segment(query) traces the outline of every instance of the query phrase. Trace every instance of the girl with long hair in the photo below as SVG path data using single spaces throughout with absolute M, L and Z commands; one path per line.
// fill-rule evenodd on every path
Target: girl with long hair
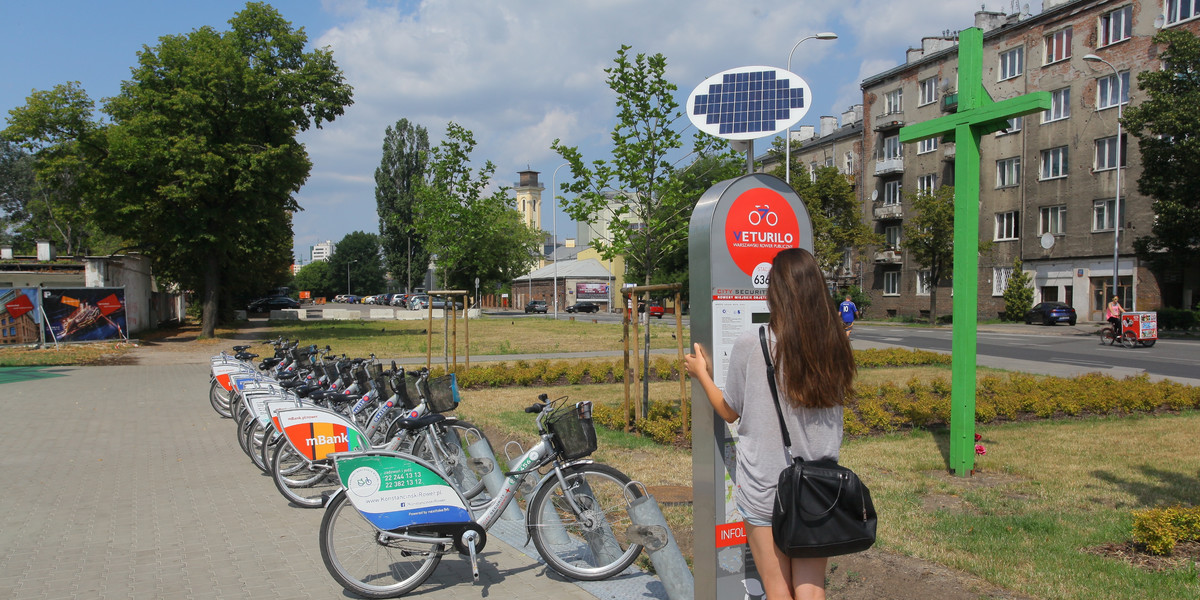
M 823 274 L 812 254 L 802 248 L 781 251 L 773 261 L 766 295 L 770 314 L 767 336 L 780 394 L 780 404 L 793 442 L 792 453 L 805 460 L 837 459 L 842 438 L 843 403 L 851 388 L 856 369 L 849 341 L 837 319 L 836 306 L 826 290 Z M 731 349 L 724 393 L 716 386 L 711 375 L 709 363 L 699 343 L 685 359 L 688 372 L 701 385 L 713 409 L 728 423 L 737 423 L 736 485 L 735 501 L 743 517 L 749 545 L 768 599 L 823 600 L 827 558 L 790 558 L 774 545 L 771 522 L 777 477 L 791 462 L 785 449 L 767 378 L 757 328 L 741 334 Z

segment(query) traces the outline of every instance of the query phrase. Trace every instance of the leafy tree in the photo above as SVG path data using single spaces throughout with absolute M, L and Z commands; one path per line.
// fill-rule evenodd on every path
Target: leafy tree
M 929 271 L 927 284 L 930 288 L 930 323 L 935 324 L 937 318 L 936 305 L 938 288 L 941 281 L 952 276 L 953 264 L 954 204 L 954 186 L 940 186 L 932 194 L 922 193 L 908 196 L 912 206 L 917 213 L 915 217 L 907 220 L 903 227 L 903 238 L 902 245 L 910 259 Z
M 311 166 L 304 148 L 295 138 L 300 132 L 334 119 L 351 103 L 351 92 L 328 49 L 303 50 L 308 38 L 268 5 L 251 2 L 231 19 L 229 32 L 203 27 L 185 35 L 167 35 L 140 52 L 131 77 L 103 107 L 112 124 L 92 121 L 90 100 L 69 86 L 56 88 L 68 103 L 39 102 L 35 94 L 6 134 L 38 146 L 39 179 L 44 171 L 73 175 L 72 186 L 102 230 L 129 240 L 149 253 L 156 274 L 202 294 L 202 335 L 212 336 L 220 309 L 237 298 L 287 281 L 292 248 L 291 213 L 299 208 L 293 196 L 307 178 Z
M 541 232 L 524 225 L 504 187 L 489 195 L 484 194 L 496 169 L 489 160 L 477 171 L 470 167 L 470 155 L 476 144 L 472 132 L 454 123 L 449 123 L 445 140 L 432 150 L 427 180 L 417 191 L 419 203 L 414 223 L 416 234 L 426 240 L 431 254 L 436 255 L 436 267 L 441 273 L 440 287 L 470 290 L 475 276 L 492 285 L 528 270 L 543 238 Z
M 310 291 L 313 297 L 320 297 L 331 298 L 339 293 L 338 281 L 329 263 L 323 260 L 313 262 L 300 268 L 294 277 L 291 287 L 298 291 Z
M 379 235 L 360 231 L 356 231 L 346 235 L 335 246 L 334 251 L 328 260 L 330 291 L 346 289 L 346 293 L 352 293 L 356 295 L 370 295 L 382 293 L 385 287 L 385 281 Z
M 17 145 L 7 141 L 0 140 L 0 209 L 3 213 L 0 217 L 0 241 L 12 244 L 21 244 L 17 240 L 19 233 L 14 230 L 29 220 L 26 206 L 30 201 L 35 185 L 34 158 Z
M 1013 270 L 1008 280 L 1003 294 L 1005 305 L 1005 320 L 1016 321 L 1022 320 L 1033 306 L 1034 289 L 1031 283 L 1032 279 L 1030 275 L 1022 269 L 1022 261 L 1018 258 L 1014 258 Z
M 1159 57 L 1165 67 L 1160 70 L 1151 69 L 1138 74 L 1138 86 L 1146 95 L 1145 101 L 1124 111 L 1123 125 L 1137 138 L 1142 158 L 1142 174 L 1138 181 L 1139 192 L 1154 199 L 1152 208 L 1156 216 L 1148 235 L 1137 238 L 1133 244 L 1140 256 L 1158 269 L 1194 269 L 1200 258 L 1200 230 L 1195 226 L 1200 220 L 1200 113 L 1194 109 L 1200 104 L 1200 38 L 1187 30 L 1165 29 L 1154 36 L 1153 43 L 1166 46 Z
M 881 244 L 884 240 L 863 221 L 861 209 L 849 178 L 830 165 L 817 167 L 815 178 L 808 174 L 806 167 L 801 166 L 799 171 L 793 168 L 791 185 L 805 204 L 813 227 L 814 255 L 824 272 L 832 272 L 843 263 L 845 253 L 847 249 L 861 258 L 868 246 Z M 771 173 L 783 179 L 784 172 L 781 165 Z
M 563 206 L 568 214 L 577 221 L 590 222 L 610 209 L 613 216 L 606 239 L 596 238 L 592 245 L 606 260 L 623 254 L 631 271 L 636 270 L 647 285 L 653 281 L 665 258 L 686 245 L 688 211 L 693 204 L 681 191 L 682 182 L 673 176 L 674 168 L 667 158 L 668 154 L 682 147 L 681 136 L 672 126 L 681 115 L 674 97 L 677 87 L 665 79 L 666 59 L 662 54 L 629 56 L 630 46 L 622 45 L 611 67 L 606 69 L 607 83 L 616 96 L 618 122 L 611 135 L 613 145 L 611 161 L 595 160 L 589 166 L 576 146 L 566 146 L 556 139 L 551 148 L 571 165 L 573 181 L 563 183 L 562 189 L 576 195 Z M 612 202 L 610 191 L 627 197 L 625 202 Z
M 380 223 L 380 234 L 386 269 L 411 292 L 413 278 L 419 283 L 423 280 L 430 259 L 423 238 L 417 236 L 414 226 L 415 214 L 416 190 L 422 183 L 427 167 L 428 154 L 430 147 L 426 128 L 401 119 L 386 129 L 380 166 L 375 171 L 377 209 Z

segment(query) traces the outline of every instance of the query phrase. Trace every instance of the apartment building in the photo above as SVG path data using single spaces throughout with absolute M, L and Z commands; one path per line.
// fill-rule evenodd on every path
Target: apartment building
M 1136 182 L 1142 171 L 1136 139 L 1117 138 L 1119 108 L 1144 101 L 1135 88 L 1138 72 L 1162 67 L 1150 38 L 1162 27 L 1200 28 L 1200 0 L 1046 0 L 1040 15 L 977 12 L 974 25 L 984 30 L 983 87 L 998 101 L 1036 91 L 1051 92 L 1052 109 L 1010 121 L 1009 129 L 985 137 L 981 144 L 980 232 L 988 247 L 980 256 L 979 312 L 982 318 L 994 317 L 1004 310 L 1002 294 L 1016 257 L 1033 277 L 1036 301 L 1062 301 L 1075 307 L 1082 320 L 1102 320 L 1103 300 L 1113 294 L 1115 228 L 1119 227 L 1116 293 L 1126 306 L 1149 311 L 1161 306 L 1164 293 L 1187 300 L 1197 281 L 1160 281 L 1134 253 L 1133 239 L 1151 233 L 1151 199 L 1138 194 Z M 954 144 L 935 139 L 904 145 L 897 136 L 901 127 L 937 118 L 957 108 L 957 38 L 948 33 L 923 39 L 920 47 L 909 50 L 904 64 L 863 80 L 863 133 L 860 184 L 864 216 L 887 241 L 864 271 L 864 286 L 873 297 L 872 312 L 878 315 L 922 315 L 928 311 L 930 290 L 927 273 L 904 252 L 903 225 L 914 216 L 908 194 L 953 184 Z M 950 297 L 950 283 L 943 280 L 939 300 Z M 1102 62 L 1083 59 L 1093 54 L 1112 64 L 1118 73 Z M 1120 178 L 1119 214 L 1113 213 Z M 948 299 L 938 313 L 950 313 Z

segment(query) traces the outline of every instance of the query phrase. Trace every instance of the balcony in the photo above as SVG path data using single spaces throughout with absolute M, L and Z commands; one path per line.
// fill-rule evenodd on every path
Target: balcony
M 876 132 L 880 132 L 903 127 L 905 124 L 902 113 L 885 113 L 875 117 L 873 129 Z
M 875 220 L 879 220 L 902 219 L 902 208 L 899 202 L 888 204 L 877 202 L 873 208 L 873 215 Z
M 875 252 L 874 255 L 874 262 L 877 264 L 902 264 L 902 255 L 900 250 L 894 249 L 888 249 Z
M 882 176 L 892 174 L 902 174 L 904 171 L 904 163 L 903 158 L 897 157 L 895 158 L 890 158 L 877 160 L 874 173 L 875 176 Z
M 941 145 L 942 151 L 942 161 L 951 162 L 955 161 L 956 147 L 954 143 L 944 143 Z
M 942 96 L 941 107 L 942 112 L 953 113 L 957 111 L 958 101 L 958 93 L 949 93 Z

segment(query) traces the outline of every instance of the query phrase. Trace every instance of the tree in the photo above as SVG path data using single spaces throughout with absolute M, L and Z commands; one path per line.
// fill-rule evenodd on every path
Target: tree
M 930 290 L 930 323 L 935 324 L 937 319 L 936 304 L 938 287 L 942 280 L 952 276 L 953 264 L 954 204 L 954 186 L 940 186 L 932 194 L 924 193 L 907 196 L 916 213 L 915 217 L 907 221 L 903 227 L 903 238 L 902 245 L 910 259 L 928 271 L 926 283 Z
M 383 292 L 385 285 L 385 280 L 380 243 L 377 235 L 360 231 L 356 231 L 346 235 L 335 246 L 334 251 L 328 260 L 330 285 L 331 291 L 345 289 L 347 293 L 353 293 L 357 295 L 371 295 Z
M 29 103 L 18 135 L 28 143 L 44 143 L 37 162 L 64 171 L 56 161 L 86 167 L 75 181 L 78 197 L 84 198 L 96 223 L 107 232 L 123 237 L 148 253 L 156 275 L 202 294 L 202 335 L 212 336 L 220 310 L 237 298 L 287 281 L 292 248 L 291 213 L 300 209 L 293 196 L 305 181 L 311 166 L 304 148 L 295 138 L 300 132 L 334 119 L 351 103 L 351 92 L 328 49 L 303 50 L 308 38 L 268 5 L 251 2 L 230 20 L 230 32 L 204 27 L 185 35 L 166 35 L 140 52 L 130 80 L 123 82 L 118 96 L 107 100 L 104 111 L 113 121 L 108 125 L 92 121 L 87 104 L 74 94 L 72 104 L 56 105 Z
M 1200 230 L 1195 226 L 1200 220 L 1200 114 L 1194 108 L 1200 104 L 1200 38 L 1187 30 L 1165 29 L 1154 36 L 1153 43 L 1165 46 L 1160 56 L 1164 68 L 1147 70 L 1137 75 L 1138 86 L 1147 96 L 1141 104 L 1125 109 L 1122 125 L 1137 138 L 1143 172 L 1138 181 L 1138 191 L 1153 199 L 1152 208 L 1156 216 L 1150 228 L 1151 234 L 1136 238 L 1134 246 L 1139 256 L 1161 271 L 1193 269 L 1200 259 Z
M 338 281 L 328 261 L 319 260 L 311 263 L 300 268 L 293 279 L 292 288 L 298 291 L 310 291 L 313 297 L 321 297 L 330 298 L 338 294 Z
M 881 244 L 883 240 L 862 220 L 862 212 L 849 178 L 830 165 L 816 168 L 815 177 L 808 175 L 805 167 L 793 170 L 792 187 L 802 199 L 809 214 L 813 229 L 814 255 L 824 272 L 831 273 L 844 263 L 846 250 L 861 257 L 868 246 Z M 782 166 L 776 168 L 773 174 L 781 178 L 784 174 Z
M 1030 275 L 1022 269 L 1022 261 L 1015 257 L 1012 272 L 1008 279 L 1003 295 L 1005 304 L 1005 320 L 1016 321 L 1022 320 L 1032 307 L 1033 303 L 1034 290 L 1031 284 L 1032 279 Z
M 411 291 L 414 277 L 420 284 L 424 277 L 430 259 L 423 238 L 418 237 L 414 228 L 416 191 L 422 183 L 427 167 L 429 143 L 427 129 L 402 118 L 385 130 L 381 163 L 375 172 L 377 209 L 380 223 L 380 237 L 386 267 L 396 280 L 402 282 L 407 291 Z
M 607 239 L 597 238 L 592 244 L 605 260 L 623 254 L 630 269 L 639 272 L 644 283 L 651 284 L 663 260 L 678 248 L 686 246 L 687 218 L 681 218 L 692 206 L 680 189 L 681 181 L 673 176 L 674 168 L 667 159 L 668 154 L 682 147 L 681 136 L 672 126 L 681 115 L 673 95 L 677 88 L 665 79 L 666 59 L 662 54 L 629 56 L 630 46 L 622 45 L 611 67 L 606 69 L 608 86 L 616 95 L 618 122 L 611 135 L 613 145 L 611 161 L 595 160 L 588 167 L 577 146 L 566 146 L 556 139 L 551 148 L 571 165 L 573 181 L 562 183 L 562 189 L 576 195 L 564 205 L 566 212 L 577 221 L 590 222 L 606 211 L 613 211 Z M 627 198 L 625 202 L 613 202 L 611 191 Z
M 449 289 L 472 289 L 474 277 L 493 284 L 527 270 L 532 264 L 542 238 L 541 232 L 524 224 L 503 187 L 488 196 L 484 194 L 496 169 L 489 160 L 477 171 L 470 167 L 470 155 L 476 145 L 472 132 L 454 123 L 449 123 L 445 140 L 432 150 L 427 180 L 417 191 L 419 204 L 414 222 L 416 234 L 425 240 L 441 275 L 439 286 Z

